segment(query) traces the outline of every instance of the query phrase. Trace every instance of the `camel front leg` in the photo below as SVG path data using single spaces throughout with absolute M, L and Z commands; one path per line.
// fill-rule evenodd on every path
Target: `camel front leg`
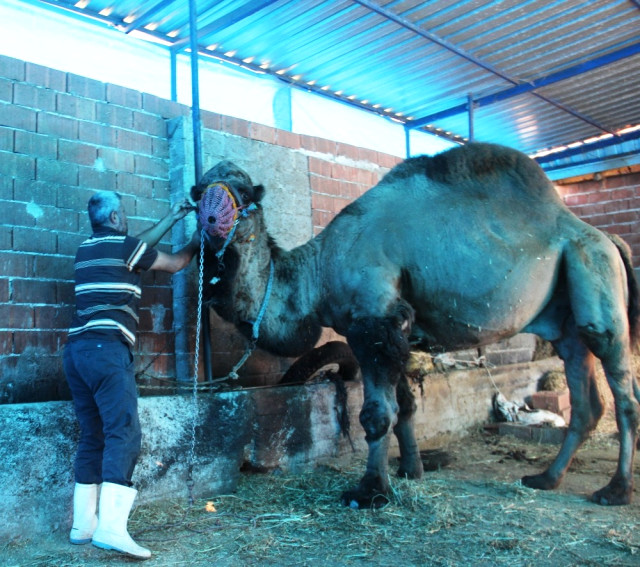
M 365 473 L 356 487 L 346 491 L 342 494 L 341 500 L 344 505 L 354 508 L 378 508 L 388 503 L 389 484 L 388 465 L 388 451 L 391 433 L 390 427 L 396 418 L 397 406 L 391 399 L 392 389 L 386 388 L 381 389 L 372 387 L 371 381 L 365 378 L 365 399 L 360 416 L 360 421 L 365 431 L 365 436 L 368 446 L 368 453 Z
M 388 503 L 386 496 L 389 491 L 388 468 L 388 451 L 391 429 L 397 422 L 398 408 L 395 389 L 403 372 L 409 353 L 409 346 L 406 337 L 408 316 L 411 308 L 400 302 L 389 316 L 365 318 L 354 321 L 347 335 L 348 342 L 361 367 L 364 389 L 364 401 L 360 416 L 360 420 L 368 446 L 368 458 L 365 474 L 355 488 L 345 492 L 341 499 L 343 504 L 353 507 L 377 507 Z

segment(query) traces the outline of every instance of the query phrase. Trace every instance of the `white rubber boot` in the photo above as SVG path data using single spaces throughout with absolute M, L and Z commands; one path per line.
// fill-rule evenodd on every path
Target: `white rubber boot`
M 76 483 L 74 488 L 73 507 L 73 522 L 69 538 L 70 542 L 77 545 L 90 543 L 98 522 L 98 519 L 96 514 L 98 505 L 98 495 L 99 485 L 95 484 L 84 484 Z
M 127 525 L 129 514 L 137 493 L 135 489 L 126 486 L 105 482 L 102 485 L 99 507 L 98 525 L 93 535 L 92 544 L 103 549 L 114 550 L 139 559 L 146 559 L 152 556 L 150 550 L 140 546 L 131 538 L 127 530 Z

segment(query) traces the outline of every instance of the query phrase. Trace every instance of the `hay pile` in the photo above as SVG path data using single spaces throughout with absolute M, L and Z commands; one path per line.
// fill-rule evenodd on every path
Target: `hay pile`
M 242 473 L 236 494 L 215 496 L 189 504 L 183 499 L 136 507 L 128 525 L 135 538 L 154 552 L 144 566 L 214 565 L 222 567 L 255 566 L 347 566 L 351 565 L 466 566 L 640 565 L 640 494 L 636 491 L 633 505 L 608 508 L 589 503 L 588 495 L 608 482 L 616 467 L 618 446 L 609 398 L 608 413 L 595 436 L 581 449 L 559 491 L 539 492 L 522 486 L 519 477 L 545 469 L 559 448 L 478 431 L 445 447 L 448 456 L 442 469 L 428 472 L 420 482 L 392 478 L 391 503 L 379 510 L 351 510 L 338 503 L 341 492 L 356 485 L 364 469 L 364 460 L 356 456 L 348 467 L 326 466 L 306 474 Z M 1 565 L 26 567 L 123 565 L 130 561 L 89 546 L 72 546 L 67 543 L 67 527 L 63 527 L 48 540 L 33 542 L 25 540 L 0 545 Z

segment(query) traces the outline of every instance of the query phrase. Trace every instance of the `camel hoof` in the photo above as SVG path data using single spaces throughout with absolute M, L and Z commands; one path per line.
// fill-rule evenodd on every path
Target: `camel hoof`
M 546 472 L 535 475 L 529 475 L 522 477 L 521 482 L 525 487 L 541 490 L 551 490 L 556 488 L 560 483 L 561 479 L 554 479 Z
M 382 493 L 364 494 L 356 488 L 357 489 L 346 491 L 341 495 L 341 501 L 343 505 L 353 509 L 378 509 L 386 506 L 389 502 L 388 497 Z
M 344 492 L 341 497 L 341 501 L 343 505 L 355 509 L 371 508 L 375 509 L 383 507 L 389 503 L 389 499 L 386 495 L 389 488 L 384 486 L 379 478 L 375 477 L 364 477 L 360 482 L 356 488 Z
M 594 493 L 591 498 L 591 501 L 604 506 L 613 506 L 626 505 L 631 504 L 633 488 L 625 483 L 614 479 L 608 485 Z
M 418 463 L 413 463 L 407 466 L 401 465 L 398 469 L 397 473 L 398 477 L 413 480 L 418 480 L 422 478 L 423 474 L 423 466 L 421 461 L 416 462 Z

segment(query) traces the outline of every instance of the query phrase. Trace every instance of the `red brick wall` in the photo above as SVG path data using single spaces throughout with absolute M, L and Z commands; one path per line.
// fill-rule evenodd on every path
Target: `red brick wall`
M 640 267 L 640 171 L 619 171 L 604 175 L 596 175 L 593 179 L 579 180 L 568 180 L 558 183 L 557 187 L 565 202 L 574 213 L 595 227 L 620 236 L 631 246 L 633 257 L 633 262 L 636 269 Z
M 98 189 L 116 190 L 124 195 L 132 233 L 139 232 L 163 215 L 168 207 L 168 150 L 166 118 L 188 112 L 184 107 L 127 89 L 0 56 L 0 264 L 0 373 L 4 379 L 13 378 L 36 381 L 43 375 L 61 376 L 60 353 L 71 317 L 73 297 L 73 256 L 78 245 L 90 232 L 86 204 L 92 193 Z M 160 303 L 171 306 L 171 278 L 163 274 L 147 274 L 145 280 L 139 353 L 171 352 L 172 332 L 171 310 L 166 313 L 159 332 L 150 337 L 149 306 Z M 154 363 L 154 368 L 163 373 L 170 364 L 163 353 Z M 169 243 L 168 236 L 160 247 L 166 249 Z
M 124 195 L 131 235 L 138 233 L 160 218 L 169 208 L 169 146 L 166 120 L 190 113 L 187 107 L 149 95 L 10 58 L 0 56 L 0 269 L 0 404 L 9 381 L 34 384 L 43 379 L 49 383 L 40 388 L 43 399 L 51 395 L 51 381 L 58 392 L 65 389 L 60 357 L 73 309 L 73 259 L 78 244 L 91 232 L 85 206 L 94 190 L 115 190 Z M 392 165 L 398 160 L 376 152 L 284 131 L 209 112 L 202 112 L 203 127 L 299 151 L 307 151 L 327 158 L 308 158 L 310 172 L 313 167 L 313 202 L 316 233 L 346 204 L 379 180 L 359 166 L 335 165 L 335 157 Z M 153 377 L 175 377 L 175 367 L 171 276 L 161 273 L 149 273 L 144 275 L 137 354 L 137 371 Z M 170 237 L 168 233 L 159 248 L 169 251 Z
M 331 160 L 314 157 L 309 157 L 309 175 L 312 194 L 312 220 L 316 236 L 333 218 L 343 208 L 379 182 L 382 175 L 401 160 L 395 157 L 360 148 L 335 143 L 335 147 L 329 148 L 331 155 L 349 156 L 358 162 L 379 164 L 384 169 L 377 172 L 336 163 Z
M 51 386 L 38 387 L 39 380 L 53 382 L 58 392 L 65 388 L 60 355 L 72 313 L 73 291 L 73 256 L 78 245 L 90 232 L 85 205 L 95 189 L 115 189 L 124 195 L 132 234 L 142 231 L 165 213 L 169 205 L 169 145 L 166 120 L 190 113 L 187 107 L 139 92 L 0 56 L 0 403 L 8 401 L 7 382 L 21 380 L 30 384 L 36 398 L 45 399 Z M 348 203 L 378 182 L 383 173 L 400 160 L 392 156 L 323 139 L 288 132 L 209 112 L 202 112 L 203 127 L 305 153 L 312 195 L 313 234 L 317 234 Z M 558 186 L 569 206 L 587 221 L 623 236 L 634 247 L 634 262 L 640 262 L 638 229 L 638 173 Z M 161 273 L 145 274 L 136 370 L 152 377 L 175 377 L 175 366 L 171 277 Z M 159 248 L 169 250 L 169 234 Z

